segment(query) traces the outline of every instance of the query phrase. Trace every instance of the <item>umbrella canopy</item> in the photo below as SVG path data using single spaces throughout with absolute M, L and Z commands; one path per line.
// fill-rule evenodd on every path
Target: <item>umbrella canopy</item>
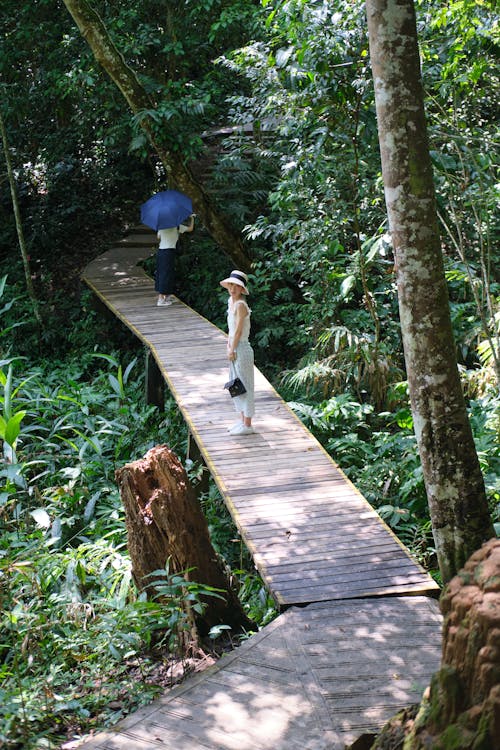
M 185 220 L 193 213 L 193 208 L 191 199 L 187 195 L 175 190 L 165 190 L 154 195 L 141 206 L 141 219 L 142 223 L 157 231 L 160 229 L 166 229 L 179 226 Z

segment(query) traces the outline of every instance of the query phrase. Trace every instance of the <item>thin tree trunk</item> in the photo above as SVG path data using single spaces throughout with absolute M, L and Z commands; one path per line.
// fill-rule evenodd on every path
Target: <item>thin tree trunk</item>
M 17 196 L 17 191 L 12 166 L 8 141 L 4 120 L 0 110 L 0 128 L 5 158 L 13 208 L 19 245 L 21 253 L 24 269 L 27 292 L 32 303 L 33 311 L 37 323 L 41 326 L 42 324 L 39 308 L 32 281 L 30 265 L 26 247 L 21 217 Z
M 207 606 L 203 615 L 193 615 L 197 625 L 205 634 L 212 626 L 223 624 L 231 626 L 235 632 L 256 627 L 246 615 L 223 562 L 212 546 L 207 523 L 185 471 L 179 460 L 166 445 L 153 447 L 144 457 L 117 470 L 116 476 L 125 510 L 128 536 L 128 547 L 132 562 L 132 572 L 138 588 L 145 591 L 151 582 L 150 573 L 163 568 L 169 559 L 171 573 L 182 573 L 188 570 L 187 579 L 222 590 L 223 599 L 209 596 L 204 599 Z
M 413 418 L 423 471 L 440 570 L 445 583 L 463 566 L 472 553 L 494 534 L 483 481 L 467 413 L 458 371 L 440 241 L 424 110 L 414 5 L 412 0 L 366 0 L 372 72 L 374 80 L 379 139 L 387 209 L 394 250 L 401 326 Z
M 142 86 L 135 73 L 126 63 L 123 57 L 110 38 L 101 18 L 86 0 L 64 0 L 65 5 L 91 49 L 96 59 L 119 89 L 133 113 L 140 118 L 140 124 L 161 161 L 168 175 L 170 186 L 179 189 L 189 195 L 207 230 L 237 267 L 247 272 L 251 269 L 251 261 L 244 249 L 240 235 L 228 225 L 224 218 L 214 209 L 207 194 L 191 173 L 179 154 L 168 150 L 156 135 L 151 114 L 155 112 L 155 104 Z

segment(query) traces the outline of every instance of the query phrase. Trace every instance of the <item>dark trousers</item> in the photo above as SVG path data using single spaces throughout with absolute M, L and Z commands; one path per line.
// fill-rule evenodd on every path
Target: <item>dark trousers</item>
M 155 291 L 161 294 L 169 295 L 174 293 L 175 279 L 175 259 L 176 251 L 172 248 L 167 249 L 158 249 L 156 259 Z

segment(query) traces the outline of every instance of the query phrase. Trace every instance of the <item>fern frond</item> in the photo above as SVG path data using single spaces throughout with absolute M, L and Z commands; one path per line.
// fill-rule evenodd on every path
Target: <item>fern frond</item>
M 314 427 L 321 430 L 328 430 L 328 423 L 322 410 L 318 409 L 311 405 L 299 402 L 288 402 L 288 406 L 297 414 L 303 423 L 310 427 Z
M 326 397 L 332 390 L 336 390 L 344 379 L 344 375 L 341 370 L 333 368 L 328 362 L 315 360 L 306 364 L 298 370 L 285 372 L 282 376 L 282 383 L 295 391 L 304 390 L 307 394 L 312 391 L 319 392 Z

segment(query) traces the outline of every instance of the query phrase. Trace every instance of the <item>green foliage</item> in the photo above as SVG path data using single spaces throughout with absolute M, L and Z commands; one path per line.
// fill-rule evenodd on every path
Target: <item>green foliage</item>
M 186 638 L 192 639 L 193 618 L 204 613 L 207 606 L 206 597 L 214 597 L 223 599 L 222 591 L 206 584 L 201 584 L 189 579 L 189 575 L 194 569 L 187 569 L 181 574 L 170 572 L 170 559 L 165 562 L 165 568 L 156 570 L 149 574 L 150 581 L 147 587 L 152 593 L 153 600 L 159 602 L 162 615 L 162 619 L 158 625 L 164 632 L 158 646 L 167 645 L 169 652 L 184 655 Z
M 176 260 L 176 272 L 179 296 L 188 304 L 200 312 L 208 319 L 223 329 L 226 329 L 227 292 L 219 285 L 219 281 L 227 276 L 231 269 L 227 259 L 211 239 L 196 230 L 193 240 L 189 239 L 189 247 L 181 251 Z M 183 234 L 181 241 L 185 238 Z
M 71 358 L 60 362 L 41 360 L 37 364 L 21 358 L 4 359 L 0 364 L 0 411 L 4 462 L 0 468 L 0 583 L 2 591 L 0 622 L 0 709 L 2 741 L 20 744 L 27 749 L 58 743 L 78 727 L 84 731 L 113 722 L 154 696 L 160 690 L 154 676 L 159 664 L 184 657 L 183 646 L 191 624 L 189 612 L 202 613 L 208 596 L 218 596 L 220 592 L 187 580 L 187 574 L 171 574 L 168 560 L 163 570 L 152 573 L 152 598 L 136 592 L 125 542 L 126 531 L 123 509 L 114 476 L 116 468 L 144 454 L 153 445 L 166 442 L 183 459 L 188 431 L 172 399 L 163 414 L 144 404 L 143 375 L 136 350 L 123 357 L 95 349 L 94 315 L 81 322 L 81 347 Z M 212 489 L 210 524 L 216 547 L 236 565 L 245 607 L 255 620 L 269 621 L 276 613 L 240 539 L 234 554 L 236 533 L 228 517 L 217 524 L 220 497 Z M 196 482 L 196 467 L 188 466 L 192 479 Z M 211 638 L 222 637 L 223 628 Z
M 253 622 L 258 623 L 261 628 L 273 621 L 279 614 L 278 606 L 263 584 L 261 577 L 254 571 L 250 571 L 247 569 L 236 569 L 232 572 L 236 577 L 240 588 L 238 594 L 241 602 L 248 616 Z
M 209 492 L 201 498 L 201 506 L 207 521 L 211 540 L 214 547 L 219 554 L 223 555 L 231 569 L 247 567 L 251 560 L 247 550 L 237 530 L 226 506 L 214 482 L 210 478 Z
M 385 407 L 389 386 L 403 377 L 403 359 L 399 337 L 391 245 L 385 234 L 385 219 L 363 3 L 309 3 L 292 1 L 263 3 L 267 14 L 267 37 L 219 59 L 223 67 L 245 78 L 247 89 L 231 99 L 233 120 L 239 127 L 226 139 L 220 165 L 234 167 L 232 184 L 245 199 L 246 236 L 255 243 L 254 284 L 263 296 L 255 302 L 256 344 L 273 349 L 273 374 L 287 369 L 285 386 L 306 380 L 319 397 L 352 388 L 358 398 L 367 398 L 379 409 Z M 498 251 L 492 239 L 498 235 L 498 188 L 495 176 L 496 116 L 490 102 L 498 100 L 498 23 L 491 3 L 465 0 L 446 4 L 423 0 L 418 5 L 424 80 L 428 93 L 429 126 L 444 247 L 449 267 L 466 273 L 464 284 L 450 283 L 451 299 L 462 361 L 469 367 L 477 363 L 478 351 L 494 358 L 498 347 L 498 277 Z M 229 185 L 226 194 L 229 205 L 232 198 Z
M 483 395 L 470 401 L 470 418 L 480 465 L 484 476 L 490 511 L 498 532 L 500 521 L 500 397 L 496 388 L 487 387 Z
M 239 588 L 238 594 L 244 609 L 250 620 L 257 623 L 262 627 L 274 619 L 278 613 L 277 605 L 269 594 L 255 568 L 250 554 L 239 533 L 221 496 L 215 484 L 211 478 L 208 492 L 201 500 L 202 508 L 208 524 L 211 541 L 215 549 L 225 560 Z
M 178 416 L 158 420 L 152 408 L 142 405 L 140 377 L 132 374 L 138 362 L 132 360 L 124 369 L 113 355 L 99 355 L 112 370 L 97 369 L 92 353 L 75 364 L 35 368 L 21 362 L 6 362 L 0 372 L 3 436 L 2 491 L 0 495 L 0 577 L 2 585 L 1 650 L 2 731 L 5 739 L 25 741 L 25 747 L 35 747 L 37 738 L 54 731 L 64 734 L 64 726 L 73 720 L 84 722 L 97 713 L 104 722 L 104 707 L 127 679 L 125 665 L 151 647 L 156 630 L 166 632 L 169 614 L 164 606 L 138 599 L 132 583 L 130 561 L 125 549 L 123 512 L 114 479 L 114 469 L 155 444 L 170 420 L 172 448 L 180 450 Z M 110 686 L 95 696 L 89 686 L 108 671 Z M 141 700 L 136 688 L 129 697 L 131 703 Z M 19 367 L 26 368 L 23 378 L 15 377 Z
M 145 655 L 157 641 L 161 642 L 173 631 L 172 612 L 180 606 L 179 599 L 170 599 L 168 603 L 158 603 L 135 597 L 131 580 L 130 561 L 123 546 L 104 538 L 59 553 L 51 548 L 50 539 L 42 541 L 41 532 L 36 530 L 24 541 L 22 523 L 18 534 L 3 535 L 0 568 L 5 596 L 1 624 L 2 638 L 1 703 L 0 714 L 4 741 L 22 742 L 24 748 L 40 747 L 39 742 L 62 739 L 73 725 L 90 726 L 114 721 L 140 703 L 154 697 L 159 688 L 144 681 L 152 666 L 152 660 Z M 133 679 L 133 671 L 141 657 L 142 679 Z
M 258 291 L 268 295 L 265 303 L 257 300 L 255 319 L 272 320 L 272 324 L 256 334 L 259 345 L 271 346 L 279 361 L 302 357 L 310 348 L 311 339 L 322 333 L 321 323 L 337 325 L 344 309 L 370 293 L 365 275 L 363 282 L 359 262 L 353 283 L 347 288 L 346 279 L 352 276 L 348 267 L 356 265 L 355 254 L 364 259 L 363 240 L 376 234 L 384 221 L 378 181 L 379 166 L 363 3 L 338 4 L 291 2 L 265 5 L 268 16 L 268 39 L 249 45 L 220 60 L 223 65 L 248 79 L 249 92 L 232 98 L 234 122 L 251 125 L 253 140 L 238 130 L 224 143 L 224 160 L 231 158 L 241 174 L 255 174 L 246 206 L 256 199 L 258 215 L 247 219 L 246 236 L 259 245 L 254 270 Z M 264 210 L 260 194 L 265 187 L 267 205 Z M 375 324 L 371 320 L 372 333 L 376 337 Z M 260 186 L 259 176 L 268 183 Z
M 497 112 L 494 105 L 500 91 L 500 78 L 498 72 L 499 32 L 497 15 L 493 3 L 486 1 L 456 0 L 446 6 L 432 2 L 417 3 L 421 27 L 424 83 L 429 93 L 428 112 L 431 147 L 444 250 L 454 264 L 464 274 L 463 285 L 473 308 L 471 318 L 474 322 L 465 338 L 462 354 L 464 363 L 469 366 L 477 359 L 477 344 L 492 357 L 498 378 L 500 374 L 499 337 L 497 320 L 499 287 L 498 266 L 498 245 L 495 241 L 500 229 L 498 214 L 499 189 L 497 176 L 498 128 Z

